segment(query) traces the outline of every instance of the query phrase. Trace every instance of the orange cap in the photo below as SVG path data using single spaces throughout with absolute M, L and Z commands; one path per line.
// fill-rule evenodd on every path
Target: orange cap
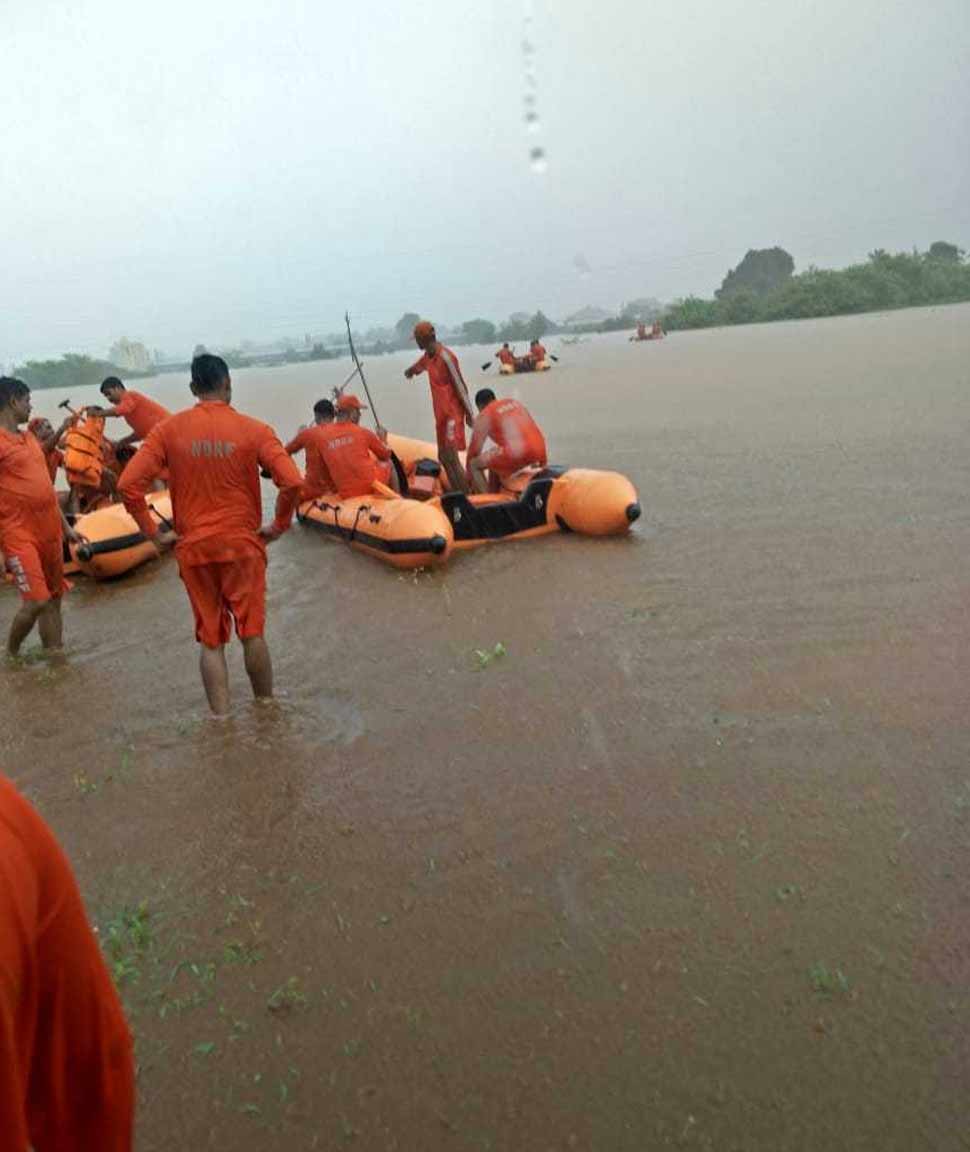
M 435 330 L 433 324 L 426 320 L 421 320 L 415 326 L 413 332 L 414 340 L 420 348 L 424 348 L 431 340 L 435 338 Z
M 361 410 L 367 408 L 356 395 L 349 394 L 339 396 L 335 406 L 338 411 L 344 411 Z

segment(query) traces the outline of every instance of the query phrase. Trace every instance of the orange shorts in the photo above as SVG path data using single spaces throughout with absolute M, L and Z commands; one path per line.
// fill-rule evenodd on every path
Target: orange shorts
M 62 543 L 59 535 L 56 540 L 12 542 L 8 540 L 5 554 L 6 566 L 23 600 L 41 603 L 61 597 L 68 587 L 64 577 Z
M 208 647 L 220 647 L 230 640 L 233 620 L 240 639 L 262 636 L 265 625 L 266 558 L 260 555 L 245 555 L 232 560 L 188 565 L 180 564 L 180 574 L 191 602 L 195 618 L 195 634 L 198 642 Z
M 464 410 L 457 404 L 435 409 L 436 436 L 439 453 L 449 449 L 457 451 L 464 450 L 466 446 Z

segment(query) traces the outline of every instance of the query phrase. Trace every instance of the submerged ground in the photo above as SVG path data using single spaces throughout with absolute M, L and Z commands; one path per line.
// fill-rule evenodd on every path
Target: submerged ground
M 558 537 L 458 556 L 446 571 L 403 576 L 297 528 L 272 549 L 269 634 L 283 697 L 275 709 L 253 708 L 234 652 L 237 713 L 227 725 L 205 718 L 187 602 L 171 560 L 108 588 L 80 584 L 67 603 L 68 665 L 33 663 L 0 672 L 6 708 L 0 763 L 35 800 L 69 852 L 129 1007 L 139 1059 L 138 1149 L 530 1149 L 944 1150 L 970 1147 L 970 576 L 970 307 L 675 335 L 657 346 L 603 338 L 564 348 L 554 372 L 510 382 L 546 429 L 554 461 L 620 469 L 637 482 L 646 515 L 629 540 Z M 348 369 L 345 362 L 237 374 L 236 402 L 289 434 Z M 383 423 L 408 434 L 431 432 L 426 382 L 405 383 L 401 356 L 367 366 Z M 169 377 L 145 388 L 173 407 L 188 398 L 182 381 Z M 479 370 L 489 351 L 462 352 L 471 383 L 510 384 Z M 50 415 L 61 394 L 39 393 L 36 409 Z M 15 610 L 11 591 L 0 593 L 0 624 Z

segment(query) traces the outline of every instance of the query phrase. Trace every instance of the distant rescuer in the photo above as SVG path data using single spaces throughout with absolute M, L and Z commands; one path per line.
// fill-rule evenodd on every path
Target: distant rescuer
M 531 340 L 530 347 L 529 358 L 531 359 L 534 367 L 546 360 L 547 351 L 538 338 Z
M 304 479 L 270 427 L 231 408 L 231 378 L 224 359 L 203 353 L 192 360 L 190 388 L 199 402 L 156 426 L 125 470 L 118 491 L 142 531 L 162 549 L 174 543 L 180 571 L 194 613 L 196 638 L 201 645 L 200 669 L 209 705 L 213 713 L 226 716 L 231 705 L 225 652 L 233 621 L 243 646 L 246 671 L 257 699 L 268 699 L 274 694 L 271 656 L 263 635 L 265 622 L 266 542 L 277 539 L 290 525 Z M 143 497 L 163 468 L 169 472 L 175 532 L 159 532 Z M 267 470 L 280 491 L 273 523 L 263 529 L 259 468 Z
M 100 390 L 111 406 L 107 407 L 87 409 L 91 414 L 107 417 L 123 417 L 132 430 L 131 434 L 116 443 L 115 448 L 124 448 L 137 442 L 145 440 L 154 426 L 171 415 L 167 409 L 143 394 L 126 388 L 122 381 L 116 377 L 107 377 L 101 384 Z
M 21 433 L 18 426 L 29 421 L 31 407 L 30 390 L 20 379 L 0 377 L 0 550 L 20 594 L 22 603 L 11 624 L 8 640 L 8 654 L 16 656 L 36 622 L 44 649 L 59 649 L 62 644 L 61 598 L 66 588 L 63 571 L 63 535 L 75 543 L 83 538 L 63 518 L 52 482 L 46 456 L 38 439 L 30 432 Z
M 475 402 L 480 412 L 475 422 L 467 456 L 467 468 L 476 492 L 498 491 L 502 482 L 519 470 L 531 465 L 543 467 L 547 464 L 547 450 L 543 434 L 525 406 L 515 399 L 497 399 L 493 390 L 485 388 L 476 393 Z M 490 474 L 486 482 L 486 471 Z
M 514 368 L 516 359 L 513 348 L 511 349 L 509 343 L 505 342 L 500 350 L 495 354 L 497 358 L 503 365 Z
M 132 1043 L 119 1000 L 85 911 L 70 865 L 46 824 L 7 778 L 0 777 L 0 1129 L 3 1152 L 132 1152 L 135 1093 Z
M 457 453 L 465 448 L 465 421 L 470 428 L 475 420 L 468 393 L 456 355 L 438 342 L 433 325 L 427 321 L 420 321 L 414 327 L 414 340 L 423 353 L 420 359 L 404 371 L 408 380 L 417 374 L 428 372 L 435 419 L 439 459 L 446 473 L 452 490 L 467 492 L 467 481 Z
M 327 399 L 321 399 L 313 405 L 314 423 L 302 428 L 285 446 L 290 457 L 301 451 L 305 452 L 305 479 L 300 495 L 300 502 L 317 499 L 325 493 L 334 490 L 335 486 L 323 458 L 323 446 L 334 423 L 335 411 L 333 403 Z

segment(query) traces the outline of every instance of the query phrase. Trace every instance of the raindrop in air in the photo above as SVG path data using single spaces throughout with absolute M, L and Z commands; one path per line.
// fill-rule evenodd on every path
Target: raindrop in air
M 529 154 L 532 171 L 538 174 L 544 173 L 547 169 L 548 165 L 545 150 L 541 147 L 532 147 Z

